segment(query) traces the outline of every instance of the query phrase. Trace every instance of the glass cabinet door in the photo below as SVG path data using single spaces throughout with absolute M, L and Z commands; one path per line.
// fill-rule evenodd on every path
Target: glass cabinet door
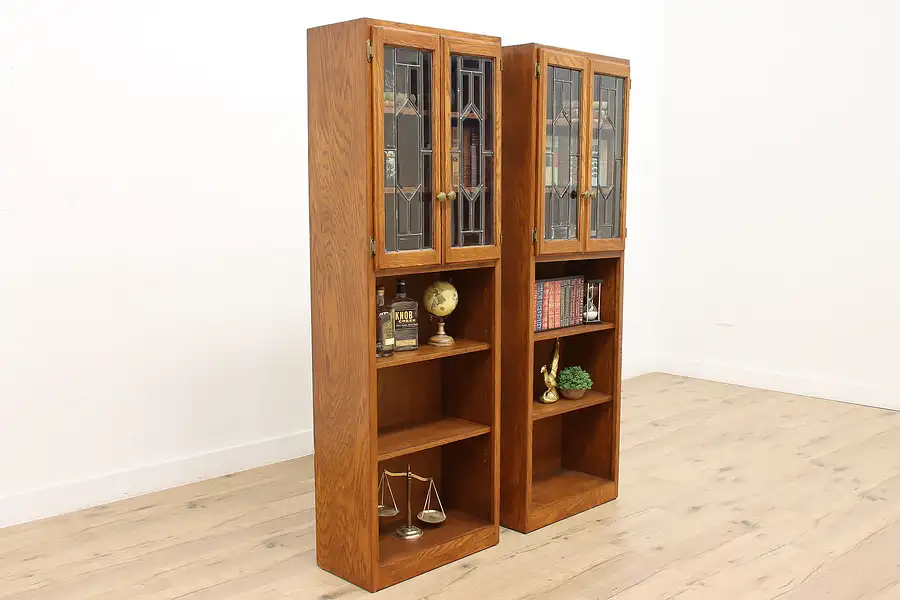
M 438 196 L 444 206 L 444 222 L 445 238 L 444 261 L 449 262 L 490 259 L 499 257 L 499 132 L 496 125 L 499 106 L 500 79 L 497 67 L 499 60 L 499 48 L 493 45 L 444 37 L 444 58 L 447 92 L 444 97 L 447 108 L 443 143 L 447 151 L 446 178 L 445 187 Z
M 586 133 L 582 110 L 589 82 L 583 81 L 585 62 L 582 58 L 543 49 L 540 53 L 541 74 L 540 125 L 540 143 L 542 167 L 539 171 L 541 197 L 538 201 L 538 220 L 539 224 L 538 253 L 578 252 L 583 251 L 582 196 L 586 187 L 583 160 L 586 144 Z
M 373 27 L 373 84 L 375 163 L 376 267 L 381 268 L 436 264 L 440 262 L 440 208 L 436 203 L 436 189 L 440 181 L 439 166 L 435 151 L 438 127 L 436 116 L 439 112 L 440 98 L 435 77 L 440 59 L 439 36 Z
M 591 120 L 589 209 L 587 250 L 611 250 L 624 248 L 624 217 L 623 212 L 625 176 L 624 164 L 627 106 L 626 101 L 627 77 L 597 72 L 598 66 L 592 69 L 591 96 Z

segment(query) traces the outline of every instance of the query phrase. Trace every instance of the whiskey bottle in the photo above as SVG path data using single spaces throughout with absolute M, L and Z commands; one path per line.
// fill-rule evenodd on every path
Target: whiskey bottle
M 401 351 L 414 350 L 418 348 L 418 302 L 414 299 L 408 298 L 406 294 L 406 281 L 401 279 L 396 282 L 396 297 L 390 306 L 394 319 L 395 351 Z
M 378 286 L 376 293 L 376 356 L 381 357 L 391 356 L 394 352 L 395 342 L 394 325 L 392 311 L 390 307 L 386 306 L 385 299 L 385 290 L 384 286 Z

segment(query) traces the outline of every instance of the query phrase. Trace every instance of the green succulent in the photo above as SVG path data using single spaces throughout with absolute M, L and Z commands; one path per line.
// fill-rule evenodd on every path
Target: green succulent
M 593 383 L 591 377 L 584 369 L 579 366 L 570 366 L 562 369 L 558 377 L 558 386 L 560 389 L 573 390 L 591 389 Z

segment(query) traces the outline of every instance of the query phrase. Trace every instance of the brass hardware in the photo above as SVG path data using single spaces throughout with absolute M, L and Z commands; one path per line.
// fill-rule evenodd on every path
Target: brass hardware
M 367 39 L 366 43 L 366 47 L 367 57 L 368 62 L 372 62 L 374 55 L 372 43 L 371 39 Z
M 443 192 L 440 192 L 437 196 L 437 200 L 441 202 L 445 201 L 447 197 L 447 194 Z
M 500 62 L 500 70 L 502 73 L 503 69 L 503 59 L 501 58 L 499 62 Z
M 536 62 L 535 65 L 535 78 L 539 78 L 541 74 L 541 69 L 540 62 Z
M 537 239 L 536 228 L 533 228 L 532 231 L 532 244 L 536 244 Z
M 387 482 L 387 477 L 406 477 L 407 492 L 406 523 L 401 526 L 393 533 L 394 537 L 404 540 L 414 540 L 420 538 L 424 534 L 423 530 L 412 523 L 413 516 L 411 504 L 411 483 L 413 479 L 429 484 L 423 510 L 419 512 L 417 516 L 420 521 L 430 524 L 439 524 L 446 520 L 447 516 L 439 497 L 433 478 L 421 476 L 411 472 L 409 464 L 406 472 L 392 472 L 384 470 L 381 478 L 384 482 L 384 486 L 379 482 L 379 516 L 389 517 L 398 514 L 395 500 L 393 506 L 385 504 L 383 496 L 384 487 L 388 488 L 393 502 L 393 495 Z M 434 498 L 440 508 L 435 510 L 430 507 L 432 498 Z
M 592 192 L 589 190 L 585 190 L 582 194 L 582 198 L 587 199 L 591 198 L 592 196 Z
M 457 198 L 457 193 L 454 191 L 450 191 L 447 195 L 447 199 L 452 202 L 454 202 Z
M 370 250 L 371 256 L 375 257 L 375 241 L 373 237 L 370 237 Z

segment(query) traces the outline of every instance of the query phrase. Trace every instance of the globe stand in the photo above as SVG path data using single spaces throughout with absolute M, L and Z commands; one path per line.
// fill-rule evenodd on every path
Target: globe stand
M 445 333 L 444 326 L 444 319 L 441 317 L 436 317 L 438 322 L 438 328 L 437 333 L 429 338 L 428 345 L 442 347 L 450 346 L 454 344 L 454 339 Z

